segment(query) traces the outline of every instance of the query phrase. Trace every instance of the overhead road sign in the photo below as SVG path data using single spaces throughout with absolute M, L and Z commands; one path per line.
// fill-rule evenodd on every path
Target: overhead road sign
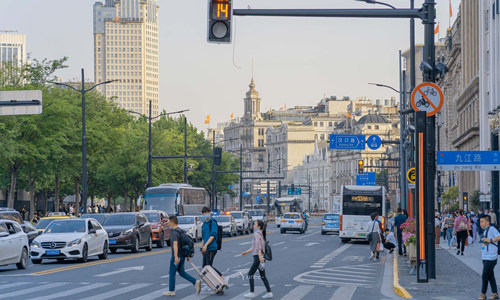
M 366 137 L 363 135 L 348 135 L 330 134 L 330 149 L 345 150 L 365 150 L 365 141 Z
M 42 114 L 42 90 L 24 90 L 22 91 L 0 91 L 0 115 L 19 115 Z
M 370 149 L 372 150 L 376 150 L 380 148 L 382 143 L 382 142 L 381 138 L 377 135 L 371 135 L 367 140 L 367 144 Z
M 412 168 L 408 170 L 407 175 L 407 179 L 409 183 L 415 184 L 416 180 L 416 169 L 414 168 Z
M 436 84 L 429 82 L 424 82 L 416 87 L 412 92 L 411 97 L 411 102 L 412 106 L 415 111 L 421 111 L 426 112 L 426 116 L 432 116 L 439 112 L 443 105 L 444 101 L 444 96 L 442 91 Z
M 292 189 L 293 188 L 288 188 L 288 195 L 302 195 L 301 188 L 294 188 L 293 192 Z
M 500 151 L 437 151 L 437 169 L 441 171 L 500 171 Z
M 357 174 L 356 177 L 356 185 L 367 186 L 376 186 L 376 173 L 374 172 L 366 172 L 363 174 Z

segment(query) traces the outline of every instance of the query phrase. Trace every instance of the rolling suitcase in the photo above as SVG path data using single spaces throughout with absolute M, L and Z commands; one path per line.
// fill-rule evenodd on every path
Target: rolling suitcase
M 191 264 L 195 270 L 196 270 L 200 277 L 214 293 L 221 295 L 225 293 L 224 292 L 223 290 L 226 284 L 224 280 L 222 278 L 211 266 L 207 265 L 203 267 L 201 271 L 196 267 L 192 261 L 190 261 Z

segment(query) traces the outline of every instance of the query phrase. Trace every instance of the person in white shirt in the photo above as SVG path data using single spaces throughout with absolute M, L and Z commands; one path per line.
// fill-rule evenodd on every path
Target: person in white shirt
M 386 237 L 386 241 L 383 246 L 390 251 L 389 252 L 389 253 L 393 253 L 394 249 L 396 246 L 397 242 L 393 232 L 389 231 L 391 230 L 387 228 L 385 230 Z

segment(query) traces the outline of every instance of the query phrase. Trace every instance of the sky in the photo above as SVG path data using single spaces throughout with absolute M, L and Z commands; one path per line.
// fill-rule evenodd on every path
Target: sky
M 160 109 L 168 111 L 191 109 L 187 114 L 188 121 L 206 132 L 205 117 L 210 114 L 210 126 L 214 127 L 220 122 L 228 121 L 233 112 L 235 118 L 243 115 L 243 102 L 252 76 L 262 99 L 261 108 L 265 111 L 298 105 L 315 105 L 325 96 L 348 96 L 355 98 L 364 96 L 374 99 L 386 99 L 398 95 L 391 90 L 367 85 L 371 81 L 399 88 L 398 62 L 398 51 L 409 49 L 409 20 L 386 19 L 304 18 L 269 17 L 248 17 L 234 16 L 233 21 L 233 42 L 229 45 L 210 44 L 206 42 L 207 26 L 207 0 L 158 0 L 159 9 L 160 75 Z M 28 53 L 35 59 L 56 59 L 68 56 L 68 69 L 60 70 L 56 75 L 64 80 L 75 80 L 80 78 L 80 70 L 84 67 L 87 80 L 93 81 L 93 31 L 92 8 L 95 1 L 87 0 L 0 0 L 0 30 L 14 30 L 26 35 Z M 385 8 L 352 0 L 233 0 L 234 8 Z M 444 37 L 449 21 L 449 0 L 437 0 L 437 13 L 441 31 L 439 36 Z M 420 20 L 416 20 L 416 43 L 423 43 L 423 27 Z M 385 0 L 398 8 L 408 8 L 410 0 Z M 452 23 L 458 12 L 460 0 L 451 0 L 453 13 Z M 415 0 L 415 7 L 421 7 L 423 0 Z

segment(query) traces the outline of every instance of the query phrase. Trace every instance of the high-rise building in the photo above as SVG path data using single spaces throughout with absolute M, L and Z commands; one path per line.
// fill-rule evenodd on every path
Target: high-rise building
M 159 54 L 158 31 L 158 8 L 156 0 L 106 0 L 105 4 L 96 1 L 93 8 L 94 26 L 94 55 L 95 59 L 94 68 L 95 83 L 111 80 L 117 80 L 110 84 L 100 86 L 100 91 L 123 108 L 145 114 L 149 114 L 149 101 L 152 100 L 152 112 L 153 116 L 158 114 L 159 106 Z
M 26 36 L 22 34 L 12 34 L 0 33 L 0 67 L 5 62 L 11 62 L 15 65 L 20 66 L 26 63 L 27 58 L 26 53 Z

